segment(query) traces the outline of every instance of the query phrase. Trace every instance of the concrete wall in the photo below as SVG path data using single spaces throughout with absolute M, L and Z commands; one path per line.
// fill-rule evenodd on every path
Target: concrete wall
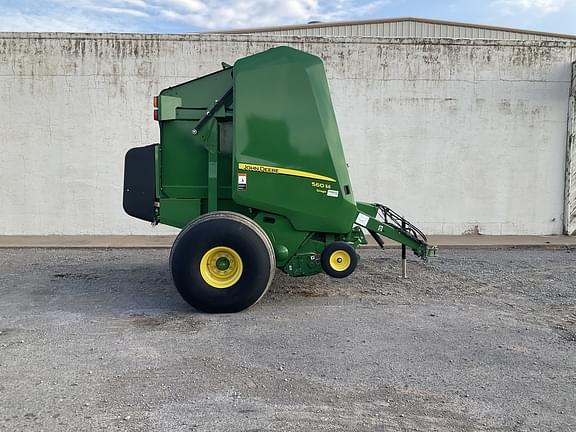
M 232 62 L 238 58 L 282 43 L 315 53 L 324 59 L 357 198 L 391 205 L 432 234 L 458 234 L 477 231 L 487 234 L 557 234 L 563 231 L 564 194 L 569 87 L 575 50 L 568 42 L 409 40 L 212 35 L 165 36 L 151 35 L 0 34 L 0 192 L 0 234 L 139 234 L 172 232 L 168 227 L 153 228 L 124 214 L 121 208 L 123 160 L 126 149 L 158 141 L 157 124 L 152 121 L 151 97 L 165 87 L 219 69 L 221 61 Z
M 572 235 L 576 235 L 576 63 L 572 64 L 572 82 L 569 101 L 568 128 L 567 142 L 566 185 L 565 190 L 566 194 L 565 201 L 566 199 L 565 219 L 566 233 Z

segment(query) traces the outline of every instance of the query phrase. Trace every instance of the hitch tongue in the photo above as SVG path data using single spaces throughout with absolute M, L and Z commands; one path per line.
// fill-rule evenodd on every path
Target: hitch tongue
M 429 256 L 435 256 L 437 249 L 435 246 L 430 246 L 426 237 L 422 231 L 397 213 L 385 206 L 377 203 L 373 204 L 357 202 L 358 214 L 355 223 L 367 229 L 370 234 L 381 248 L 385 247 L 381 236 L 387 237 L 401 244 L 402 252 L 402 266 L 401 277 L 407 279 L 407 248 L 412 249 L 415 254 L 424 260 Z

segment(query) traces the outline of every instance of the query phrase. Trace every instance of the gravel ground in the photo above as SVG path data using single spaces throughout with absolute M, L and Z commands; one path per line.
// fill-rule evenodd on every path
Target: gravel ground
M 0 431 L 82 431 L 86 430 L 187 431 L 576 431 L 576 250 L 459 250 L 442 250 L 440 256 L 425 263 L 410 259 L 408 280 L 399 279 L 399 250 L 361 250 L 362 261 L 354 275 L 342 281 L 322 276 L 294 279 L 278 273 L 271 290 L 258 305 L 242 313 L 216 316 L 196 313 L 182 301 L 173 287 L 167 267 L 169 250 L 0 250 Z

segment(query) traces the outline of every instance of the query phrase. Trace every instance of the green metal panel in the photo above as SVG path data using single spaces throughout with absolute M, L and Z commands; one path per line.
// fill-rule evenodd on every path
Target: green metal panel
M 318 57 L 286 47 L 279 47 L 237 61 L 234 66 L 234 153 L 233 166 L 235 177 L 244 178 L 247 182 L 232 189 L 232 197 L 239 204 L 284 216 L 288 218 L 296 230 L 323 232 L 346 233 L 351 230 L 356 214 L 356 209 L 346 164 L 322 62 Z
M 183 228 L 187 223 L 201 215 L 201 200 L 197 199 L 176 199 L 166 198 L 161 201 L 160 222 L 167 225 Z
M 224 106 L 217 119 L 212 117 L 196 134 L 191 133 L 195 126 L 217 102 L 218 98 L 232 87 L 232 78 L 231 69 L 224 70 L 163 90 L 158 99 L 158 117 L 160 125 L 159 168 L 158 185 L 160 223 L 181 227 L 203 212 L 217 210 L 218 199 L 231 200 L 232 168 L 231 142 L 227 151 L 220 138 L 222 128 L 228 129 L 226 118 L 231 116 Z M 182 205 L 176 205 L 171 199 L 183 199 Z M 210 197 L 211 207 L 207 208 L 206 202 Z M 232 106 L 230 97 L 227 106 Z M 190 210 L 185 209 L 190 204 Z
M 159 222 L 163 224 L 173 226 L 178 228 L 182 228 L 201 215 L 208 212 L 206 199 L 185 199 L 179 198 L 175 199 L 169 198 L 165 198 L 161 200 L 161 209 L 159 217 Z M 250 216 L 247 208 L 239 206 L 230 199 L 220 199 L 217 204 L 218 210 L 225 211 L 231 211 Z
M 217 126 L 207 125 L 197 136 L 191 133 L 195 124 L 216 101 L 222 95 L 232 86 L 231 69 L 220 71 L 164 90 L 160 93 L 159 102 L 161 172 L 160 181 L 161 198 L 206 198 L 208 185 L 208 162 L 207 141 L 211 138 L 218 140 L 210 133 L 216 133 Z M 231 178 L 231 154 L 221 154 L 219 170 L 222 174 L 218 182 L 220 186 L 230 190 Z
M 255 222 L 259 224 L 267 234 L 271 240 L 274 246 L 277 266 L 280 267 L 284 266 L 293 255 L 298 252 L 303 243 L 310 234 L 305 231 L 296 231 L 287 218 L 263 212 L 259 212 L 254 218 Z

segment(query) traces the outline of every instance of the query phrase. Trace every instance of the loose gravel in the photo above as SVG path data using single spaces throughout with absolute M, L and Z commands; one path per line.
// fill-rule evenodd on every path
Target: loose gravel
M 410 258 L 408 280 L 399 279 L 399 250 L 362 250 L 359 268 L 349 279 L 335 280 L 322 275 L 296 279 L 278 273 L 269 292 L 257 306 L 239 314 L 209 315 L 196 313 L 176 293 L 167 268 L 169 250 L 12 250 L 0 250 L 0 431 L 440 431 L 576 431 L 576 250 L 560 249 L 445 250 L 426 263 Z

